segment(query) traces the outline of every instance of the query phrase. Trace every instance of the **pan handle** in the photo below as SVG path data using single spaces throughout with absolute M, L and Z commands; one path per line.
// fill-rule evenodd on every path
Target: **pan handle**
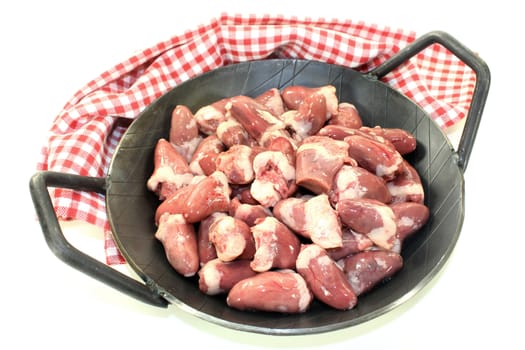
M 110 267 L 73 247 L 66 239 L 63 234 L 48 191 L 48 187 L 58 187 L 105 194 L 106 188 L 106 182 L 104 178 L 91 177 L 50 171 L 41 171 L 34 174 L 30 180 L 30 191 L 37 215 L 47 243 L 52 252 L 61 260 L 72 267 L 118 290 L 143 302 L 156 306 L 167 307 L 168 302 L 146 285 Z
M 489 90 L 490 82 L 490 71 L 486 63 L 475 53 L 466 47 L 456 39 L 447 33 L 440 31 L 432 31 L 418 38 L 381 65 L 370 71 L 369 74 L 381 78 L 426 48 L 435 43 L 441 44 L 472 69 L 476 75 L 476 82 L 470 106 L 458 147 L 457 153 L 458 157 L 457 163 L 464 173 L 471 153 Z

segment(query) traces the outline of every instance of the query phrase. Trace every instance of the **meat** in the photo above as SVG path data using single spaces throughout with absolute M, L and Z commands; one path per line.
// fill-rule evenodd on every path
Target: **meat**
M 197 123 L 190 109 L 183 105 L 177 105 L 174 109 L 172 113 L 169 137 L 169 141 L 186 160 L 189 163 L 192 157 L 192 156 L 202 139 L 201 134 L 200 136 Z
M 239 123 L 250 136 L 258 142 L 262 140 L 265 133 L 280 129 L 284 129 L 284 124 L 280 119 L 273 115 L 269 109 L 254 99 L 246 96 L 236 96 L 231 98 L 226 107 L 227 113 Z
M 147 182 L 147 188 L 157 194 L 160 200 L 164 200 L 170 196 L 179 189 L 187 185 L 192 181 L 194 176 L 191 172 L 186 160 L 173 146 L 170 142 L 165 139 L 161 138 L 157 142 L 154 152 L 154 170 Z
M 296 267 L 298 272 L 305 280 L 308 286 L 316 298 L 326 304 L 336 309 L 343 310 L 352 309 L 357 303 L 357 297 L 352 288 L 349 281 L 337 263 L 331 259 L 324 249 L 315 244 L 311 244 L 303 247 L 297 259 Z
M 297 109 L 290 110 L 282 114 L 280 118 L 283 120 L 286 126 L 287 130 L 291 130 L 292 136 L 299 141 L 318 132 L 327 120 L 327 116 L 331 115 L 327 111 L 326 99 L 323 93 L 315 92 L 306 96 L 300 105 Z
M 230 184 L 238 185 L 241 184 L 248 184 L 252 182 L 255 176 L 254 170 L 252 164 L 257 152 L 253 148 L 246 145 L 233 145 L 227 150 L 217 155 L 216 162 L 216 169 L 223 172 L 226 176 Z
M 326 105 L 326 120 L 330 119 L 331 116 L 337 114 L 339 102 L 336 93 L 335 87 L 331 85 L 327 85 L 319 87 L 309 87 L 293 85 L 283 89 L 281 93 L 282 98 L 287 108 L 293 110 L 299 109 L 306 98 L 311 95 L 317 93 L 324 96 Z
M 353 104 L 346 102 L 341 102 L 338 106 L 337 114 L 331 117 L 331 118 L 328 122 L 329 125 L 338 125 L 349 128 L 356 129 L 360 128 L 363 125 L 362 120 L 357 109 Z
M 236 309 L 254 311 L 252 310 L 285 313 L 301 313 L 306 311 L 314 298 L 308 287 L 303 277 L 293 270 L 287 269 L 285 270 L 275 270 L 263 272 L 251 277 L 246 278 L 235 284 L 228 294 L 227 299 L 227 304 Z
M 372 137 L 358 129 L 348 127 L 343 125 L 333 124 L 328 124 L 319 130 L 317 135 L 322 136 L 326 136 L 331 138 L 335 140 L 343 141 L 346 137 L 355 135 L 359 135 L 365 137 Z
M 231 98 L 224 98 L 213 103 L 202 107 L 195 112 L 194 117 L 197 123 L 200 132 L 206 135 L 211 135 L 216 133 L 217 128 L 219 124 L 226 120 L 226 106 L 229 102 Z
M 237 260 L 229 262 L 225 262 L 219 259 L 213 259 L 204 264 L 198 273 L 199 279 L 199 289 L 204 293 L 210 295 L 224 294 L 229 292 L 234 285 L 243 279 L 255 276 L 257 273 L 250 268 L 250 260 Z
M 249 227 L 254 226 L 258 219 L 262 219 L 269 216 L 272 216 L 272 212 L 267 208 L 263 207 L 262 205 L 256 204 L 242 203 L 238 198 L 232 198 L 229 212 L 232 217 L 239 219 L 245 222 Z
M 367 127 L 361 127 L 360 130 L 371 135 L 379 136 L 383 138 L 393 145 L 396 150 L 402 155 L 405 155 L 415 150 L 417 145 L 417 141 L 414 135 L 407 131 L 402 129 L 396 128 L 384 128 L 377 126 L 373 128 Z
M 238 309 L 285 313 L 305 312 L 315 298 L 328 307 L 340 310 L 353 309 L 357 304 L 357 297 L 392 277 L 403 265 L 401 254 L 403 241 L 421 229 L 430 218 L 430 209 L 424 205 L 424 189 L 416 169 L 402 156 L 415 150 L 418 141 L 406 130 L 364 126 L 355 105 L 338 99 L 334 85 L 316 87 L 289 86 L 280 91 L 274 87 L 255 97 L 241 95 L 223 98 L 200 108 L 194 115 L 185 105 L 176 105 L 172 112 L 169 139 L 159 139 L 154 152 L 154 169 L 146 185 L 160 200 L 155 215 L 156 237 L 163 245 L 168 263 L 181 275 L 190 277 L 198 274 L 199 290 L 211 296 L 222 294 L 229 306 Z
M 360 166 L 383 178 L 388 179 L 393 178 L 403 162 L 403 158 L 396 149 L 382 142 L 377 141 L 371 138 L 358 135 L 346 136 L 344 140 L 349 144 L 348 152 L 349 156 L 357 161 Z
M 307 236 L 315 243 L 324 248 L 334 248 L 342 246 L 342 230 L 338 215 L 329 203 L 328 196 L 324 194 L 321 194 L 308 199 L 305 203 L 304 209 L 305 213 L 305 226 L 302 234 Z
M 254 271 L 261 272 L 276 268 L 283 269 L 291 269 L 295 268 L 296 259 L 300 249 L 301 244 L 297 236 L 287 228 L 288 227 L 274 217 L 267 217 L 257 221 L 251 229 L 255 242 L 256 250 L 254 257 L 250 265 Z
M 389 203 L 391 200 L 391 194 L 384 179 L 379 177 L 365 169 L 357 166 L 343 165 L 340 170 L 336 173 L 330 193 L 330 201 L 334 204 L 341 200 L 348 199 L 365 198 L 377 200 L 384 203 Z
M 291 198 L 280 201 L 273 210 L 274 216 L 283 222 L 295 232 L 324 248 L 333 248 L 342 247 L 342 230 L 338 215 L 334 208 L 330 205 L 327 194 L 322 194 L 313 197 Z
M 215 247 L 210 239 L 209 234 L 210 227 L 213 223 L 218 218 L 226 215 L 226 213 L 220 212 L 216 212 L 205 218 L 199 223 L 197 232 L 198 252 L 200 264 L 201 266 L 207 262 L 216 258 L 217 258 L 217 253 Z
M 399 238 L 397 234 L 397 227 L 395 215 L 392 209 L 387 205 L 376 200 L 360 198 L 362 199 L 351 199 L 339 201 L 335 207 L 343 224 L 355 231 L 364 234 L 378 246 L 384 249 L 389 250 L 395 247 L 398 242 Z
M 249 134 L 239 122 L 233 118 L 227 117 L 224 121 L 220 122 L 216 130 L 216 134 L 219 139 L 227 148 L 236 145 L 250 145 L 255 143 Z
M 382 281 L 392 276 L 402 268 L 403 264 L 403 260 L 402 256 L 395 252 L 380 250 L 371 250 L 351 255 L 343 259 L 339 262 L 342 266 L 347 279 L 356 295 L 360 295 L 371 290 L 375 286 Z
M 342 247 L 330 248 L 326 249 L 329 256 L 334 260 L 338 260 L 353 254 L 370 249 L 374 247 L 374 242 L 365 235 L 354 231 L 345 226 L 344 225 L 342 236 Z
M 204 175 L 208 176 L 212 174 L 217 169 L 216 160 L 219 154 L 225 150 L 225 147 L 215 134 L 208 136 L 204 138 L 195 151 L 189 164 L 190 169 L 193 174 L 198 175 Z
M 284 153 L 288 159 L 290 164 L 295 164 L 297 143 L 286 130 L 278 129 L 278 130 L 267 132 L 261 140 L 259 145 L 270 151 L 278 151 Z
M 209 227 L 209 240 L 214 245 L 218 258 L 223 261 L 232 261 L 236 259 L 252 259 L 255 252 L 255 242 L 250 230 L 250 228 L 244 221 L 225 215 L 217 218 Z
M 306 222 L 307 218 L 305 210 L 305 206 L 306 202 L 312 196 L 305 196 L 301 197 L 292 197 L 281 200 L 275 204 L 272 212 L 275 217 L 286 225 L 295 232 L 309 239 L 309 235 L 307 233 L 303 233 L 306 228 Z
M 281 96 L 281 92 L 276 88 L 272 88 L 254 98 L 255 100 L 266 107 L 274 116 L 278 116 L 282 115 L 285 111 L 285 106 Z
M 348 145 L 346 142 L 335 140 L 329 137 L 323 136 L 310 136 L 303 140 L 296 153 L 296 181 L 297 185 L 305 188 L 317 194 L 326 193 L 333 187 L 333 181 L 335 175 L 347 160 L 348 156 Z
M 239 201 L 241 203 L 255 205 L 260 205 L 260 203 L 254 198 L 250 192 L 251 186 L 251 184 L 247 185 L 233 185 L 231 186 L 232 192 L 232 200 L 234 199 Z
M 188 223 L 197 223 L 215 212 L 227 212 L 230 204 L 230 188 L 224 173 L 217 171 L 197 182 L 184 187 L 178 190 L 158 206 L 155 216 L 156 223 L 162 214 L 166 212 L 173 214 L 181 214 Z
M 428 221 L 430 213 L 428 207 L 421 203 L 409 202 L 400 202 L 391 204 L 390 207 L 395 215 L 397 228 L 397 233 L 400 241 L 404 241 L 408 237 L 419 230 Z
M 401 164 L 399 171 L 393 179 L 387 182 L 387 187 L 391 195 L 393 203 L 402 202 L 414 202 L 422 204 L 425 200 L 424 191 L 419 175 L 413 166 L 405 160 Z
M 173 214 L 165 213 L 160 217 L 157 230 L 155 236 L 163 245 L 167 259 L 170 264 L 177 272 L 186 277 L 190 277 L 196 274 L 199 268 L 199 260 L 196 234 L 193 225 L 187 223 L 181 214 Z
M 250 192 L 253 198 L 259 202 L 263 207 L 272 207 L 280 200 L 289 197 L 293 192 L 295 188 L 295 168 L 289 162 L 285 154 L 279 151 L 264 151 L 255 156 L 253 162 L 253 169 L 255 173 L 255 178 L 252 182 Z

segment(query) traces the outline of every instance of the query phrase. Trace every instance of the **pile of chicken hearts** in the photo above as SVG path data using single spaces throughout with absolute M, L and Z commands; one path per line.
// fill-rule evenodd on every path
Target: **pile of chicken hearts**
M 347 310 L 357 305 L 358 297 L 392 276 L 403 267 L 403 259 L 400 253 L 404 240 L 419 230 L 428 221 L 429 211 L 424 202 L 424 192 L 418 173 L 403 157 L 416 149 L 416 138 L 406 130 L 364 126 L 358 111 L 351 103 L 339 101 L 333 85 L 316 87 L 288 86 L 280 90 L 273 88 L 256 97 L 240 95 L 222 99 L 193 112 L 185 105 L 176 105 L 172 114 L 169 139 L 159 139 L 154 152 L 154 169 L 146 185 L 161 200 L 155 214 L 156 238 L 162 243 L 170 265 L 183 276 L 198 276 L 199 290 L 210 295 L 225 294 L 227 304 L 235 309 L 291 313 L 306 312 L 314 299 L 336 309 Z

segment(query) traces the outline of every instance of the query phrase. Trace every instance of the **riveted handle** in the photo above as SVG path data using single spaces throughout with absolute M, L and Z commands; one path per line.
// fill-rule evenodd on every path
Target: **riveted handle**
M 79 250 L 70 244 L 64 236 L 60 226 L 47 187 L 67 188 L 90 192 L 105 193 L 106 189 L 106 182 L 104 178 L 90 177 L 50 171 L 42 171 L 34 174 L 30 180 L 30 191 L 39 221 L 47 243 L 52 252 L 61 260 L 72 267 L 128 295 L 148 304 L 161 307 L 167 307 L 168 302 L 152 289 L 136 280 L 108 266 Z
M 432 31 L 418 38 L 382 64 L 368 73 L 378 78 L 381 78 L 426 48 L 433 44 L 438 43 L 446 48 L 473 70 L 476 75 L 476 83 L 468 113 L 457 150 L 458 160 L 458 165 L 464 173 L 466 169 L 470 155 L 472 150 L 490 86 L 490 71 L 486 63 L 475 53 L 449 34 L 442 31 Z

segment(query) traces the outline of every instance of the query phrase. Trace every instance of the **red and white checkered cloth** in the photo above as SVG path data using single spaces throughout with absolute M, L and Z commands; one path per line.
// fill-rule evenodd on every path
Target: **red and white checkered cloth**
M 417 37 L 414 32 L 345 20 L 332 20 L 262 15 L 243 16 L 224 14 L 210 22 L 146 49 L 104 72 L 78 91 L 66 104 L 51 126 L 48 142 L 42 149 L 37 168 L 87 176 L 105 177 L 114 151 L 130 120 L 136 117 L 145 107 L 180 83 L 207 71 L 236 62 L 264 59 L 270 55 L 285 58 L 302 58 L 343 65 L 365 72 L 377 66 Z M 411 60 L 386 76 L 383 80 L 422 106 L 443 129 L 453 125 L 466 116 L 475 84 L 475 74 L 445 48 L 436 43 Z M 107 219 L 104 195 L 54 188 L 51 193 L 57 216 L 62 219 L 78 219 L 104 228 L 106 261 L 108 265 L 125 263 L 112 237 Z

